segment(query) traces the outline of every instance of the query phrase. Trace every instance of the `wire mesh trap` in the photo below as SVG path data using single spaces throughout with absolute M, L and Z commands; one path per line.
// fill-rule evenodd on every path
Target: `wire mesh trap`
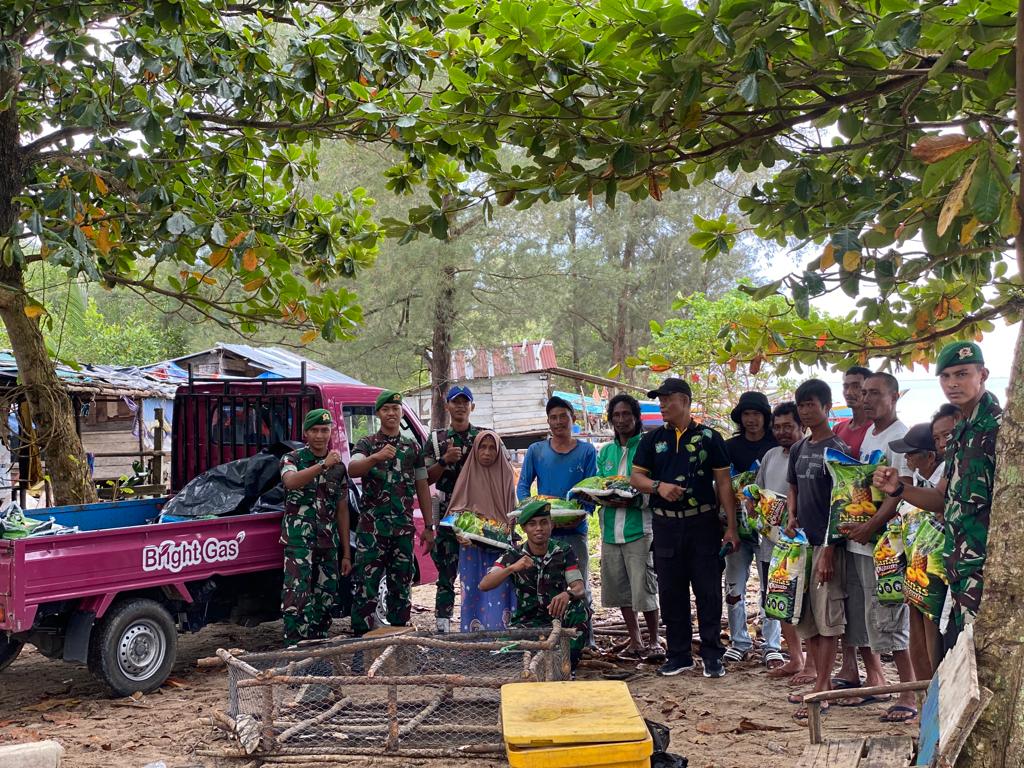
M 215 720 L 240 743 L 239 754 L 370 755 L 457 757 L 503 752 L 499 715 L 500 687 L 506 683 L 570 679 L 569 641 L 575 633 L 556 624 L 553 628 L 458 634 L 441 636 L 415 633 L 327 641 L 292 650 L 234 655 L 222 649 L 217 652 L 227 665 L 229 684 L 228 712 Z

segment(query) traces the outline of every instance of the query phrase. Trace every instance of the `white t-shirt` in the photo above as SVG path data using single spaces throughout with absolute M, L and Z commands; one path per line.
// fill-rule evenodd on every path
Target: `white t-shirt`
M 909 429 L 898 419 L 881 432 L 876 433 L 873 426 L 866 431 L 861 447 L 860 461 L 867 462 L 873 452 L 880 450 L 884 453 L 888 465 L 897 469 L 901 477 L 913 475 L 907 466 L 905 454 L 894 452 L 889 447 L 889 443 L 902 438 Z M 874 545 L 847 541 L 847 551 L 853 553 L 873 556 L 874 550 Z

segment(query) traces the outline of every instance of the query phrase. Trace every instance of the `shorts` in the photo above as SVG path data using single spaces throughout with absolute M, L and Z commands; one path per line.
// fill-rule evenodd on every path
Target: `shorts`
M 863 554 L 846 552 L 847 628 L 845 642 L 849 647 L 869 647 L 874 653 L 888 653 L 907 650 L 909 646 L 909 607 L 906 603 L 894 604 L 882 604 L 877 597 L 877 580 L 872 556 Z
M 824 546 L 813 546 L 811 575 L 800 621 L 796 626 L 797 632 L 801 639 L 807 640 L 817 636 L 836 637 L 843 635 L 846 627 L 845 606 L 845 551 L 833 548 L 834 575 L 831 581 L 823 585 L 818 584 L 816 578 L 817 566 Z
M 658 609 L 657 584 L 651 551 L 652 535 L 648 535 L 624 544 L 612 544 L 602 541 L 600 566 L 601 572 L 601 604 L 607 608 L 632 608 L 640 613 Z

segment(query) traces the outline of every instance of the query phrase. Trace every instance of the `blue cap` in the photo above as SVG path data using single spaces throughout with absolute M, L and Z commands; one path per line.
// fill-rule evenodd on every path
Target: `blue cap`
M 446 396 L 446 402 L 450 402 L 460 396 L 466 397 L 471 402 L 475 401 L 472 392 L 468 386 L 461 386 L 457 385 L 450 388 Z

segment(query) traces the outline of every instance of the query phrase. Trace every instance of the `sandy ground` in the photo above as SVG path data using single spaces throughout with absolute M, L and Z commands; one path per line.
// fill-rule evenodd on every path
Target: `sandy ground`
M 30 647 L 0 676 L 0 744 L 55 738 L 68 750 L 63 764 L 69 768 L 141 767 L 162 760 L 170 768 L 214 765 L 209 759 L 195 756 L 196 747 L 227 746 L 227 741 L 213 728 L 195 723 L 197 717 L 226 706 L 227 682 L 224 669 L 197 669 L 196 660 L 213 655 L 217 647 L 265 650 L 279 647 L 280 622 L 251 629 L 218 624 L 179 639 L 177 662 L 170 680 L 161 690 L 137 699 L 112 700 L 84 667 L 47 659 Z M 748 662 L 730 667 L 726 677 L 716 680 L 702 678 L 699 669 L 673 678 L 656 678 L 651 667 L 643 667 L 627 682 L 644 716 L 672 727 L 671 751 L 688 757 L 691 768 L 751 768 L 787 764 L 801 753 L 807 742 L 807 731 L 790 719 L 795 707 L 784 700 L 790 689 L 783 683 L 767 678 L 760 663 Z M 878 722 L 884 706 L 873 705 L 855 709 L 833 708 L 823 727 L 827 738 L 893 734 L 916 735 L 917 725 L 889 725 Z M 424 628 L 432 626 L 433 587 L 416 587 L 414 622 Z M 578 679 L 600 679 L 601 672 L 582 669 Z M 451 761 L 410 761 L 404 764 L 442 766 Z M 617 618 L 617 611 L 599 611 L 598 620 Z M 481 766 L 505 764 L 473 759 L 465 765 Z M 335 632 L 347 632 L 348 620 L 335 622 Z M 381 761 L 353 760 L 352 765 L 380 765 Z M 601 637 L 598 644 L 608 644 L 612 638 Z M 896 680 L 891 665 L 887 670 L 891 680 Z M 229 761 L 240 768 L 246 761 Z

